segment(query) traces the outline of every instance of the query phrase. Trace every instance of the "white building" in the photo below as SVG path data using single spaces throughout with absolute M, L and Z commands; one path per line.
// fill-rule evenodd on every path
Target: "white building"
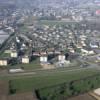
M 24 64 L 28 64 L 29 62 L 29 57 L 27 56 L 23 57 L 22 58 L 22 63 Z
M 81 40 L 81 42 L 82 46 L 86 46 L 86 45 L 85 41 Z
M 81 49 L 82 55 L 91 55 L 95 54 L 93 50 L 88 51 L 90 50 Z
M 58 61 L 65 61 L 65 57 L 66 59 L 65 55 L 58 55 Z
M 7 66 L 8 63 L 7 60 L 2 60 L 1 58 L 0 62 L 0 66 Z
M 16 51 L 12 51 L 11 54 L 12 59 L 13 58 L 17 58 L 18 56 L 17 52 Z
M 46 56 L 40 56 L 40 62 L 43 63 L 47 63 L 48 61 L 48 57 Z
M 84 35 L 80 35 L 80 39 L 83 41 L 85 41 L 87 37 Z
M 55 54 L 61 54 L 61 52 L 59 51 L 54 51 Z
M 90 47 L 93 48 L 98 48 L 100 47 L 96 44 L 94 44 L 90 43 Z
M 73 49 L 68 50 L 71 52 L 69 53 L 75 53 L 75 50 Z

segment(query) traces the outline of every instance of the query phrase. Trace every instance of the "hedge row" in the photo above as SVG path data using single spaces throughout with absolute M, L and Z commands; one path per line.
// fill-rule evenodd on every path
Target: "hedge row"
M 64 100 L 66 97 L 66 99 L 72 96 L 78 95 L 92 90 L 97 88 L 100 87 L 100 75 L 95 75 L 97 76 L 94 76 L 86 78 L 79 80 L 72 81 L 68 83 L 65 83 L 50 87 L 42 88 L 38 90 L 36 90 L 37 95 L 40 100 Z

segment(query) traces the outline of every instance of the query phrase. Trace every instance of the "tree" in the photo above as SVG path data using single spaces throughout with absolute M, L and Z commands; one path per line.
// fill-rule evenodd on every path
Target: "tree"
M 12 86 L 12 81 L 10 79 L 9 84 L 9 93 L 11 94 L 15 94 L 16 93 L 16 89 Z

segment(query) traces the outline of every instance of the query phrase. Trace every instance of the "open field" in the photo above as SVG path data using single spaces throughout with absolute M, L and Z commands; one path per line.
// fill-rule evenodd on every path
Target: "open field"
M 78 70 L 70 72 L 69 70 L 69 72 L 63 71 L 60 72 L 59 70 L 59 72 L 49 73 L 48 72 L 46 73 L 47 72 L 35 74 L 32 76 L 31 74 L 31 77 L 27 77 L 23 76 L 25 77 L 20 77 L 16 79 L 16 78 L 11 79 L 11 84 L 12 88 L 16 89 L 16 92 L 20 92 L 31 91 L 34 89 L 32 88 L 38 89 L 51 86 L 56 85 L 57 85 L 61 84 L 65 82 L 69 82 L 73 80 L 77 80 L 83 78 L 94 75 L 99 73 L 100 71 L 93 69 L 88 69 L 84 70 Z
M 92 76 L 96 75 L 98 76 L 100 72 L 100 70 L 98 70 L 95 68 L 82 68 L 78 69 L 80 68 L 71 69 L 63 68 L 65 69 L 61 68 L 63 69 L 47 70 L 32 72 L 35 74 L 28 74 L 30 75 L 24 73 L 12 74 L 8 74 L 8 76 L 0 76 L 1 81 L 2 79 L 7 81 L 8 79 L 9 81 L 9 85 L 10 89 L 14 91 L 14 93 L 18 93 L 16 94 L 22 93 L 22 94 L 24 93 L 31 92 L 35 89 L 41 90 L 40 91 L 40 93 L 43 97 L 43 95 L 46 96 L 51 93 L 51 95 L 58 86 L 58 92 L 56 93 L 59 93 L 59 88 L 62 84 L 67 83 L 69 84 L 71 81 L 83 79 Z M 93 81 L 86 79 L 89 81 L 80 81 L 84 83 L 81 83 L 76 81 L 74 84 L 76 89 L 78 86 L 79 88 L 77 89 L 79 89 L 83 88 L 83 92 L 85 88 L 84 85 L 89 88 L 88 84 L 89 85 L 91 86 L 91 82 L 93 84 L 95 81 L 94 82 L 95 77 L 93 80 Z M 99 78 L 96 78 L 96 82 L 97 81 L 99 81 Z M 97 87 L 98 86 L 98 82 L 94 84 L 96 85 L 94 86 L 96 86 L 97 83 Z M 14 98 L 14 96 L 9 97 L 12 98 Z M 59 100 L 60 99 L 56 99 L 54 100 Z M 69 95 L 71 94 L 68 94 L 65 96 Z M 81 85 L 76 85 L 79 84 Z M 70 91 L 69 89 L 68 91 Z M 53 100 L 55 99 L 51 99 Z
M 76 96 L 80 94 L 86 93 L 99 87 L 100 87 L 100 74 L 95 75 L 90 77 L 83 78 L 78 80 L 74 80 L 69 82 L 66 82 L 62 84 L 52 86 L 44 88 L 38 90 L 38 94 L 40 95 L 41 100 L 45 100 L 43 99 L 50 100 L 67 100 L 65 99 L 73 96 Z M 85 98 L 85 100 L 89 100 L 87 99 Z

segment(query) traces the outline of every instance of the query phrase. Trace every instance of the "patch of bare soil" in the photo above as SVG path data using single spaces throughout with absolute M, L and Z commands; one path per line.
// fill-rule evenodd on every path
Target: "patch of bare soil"
M 8 90 L 8 82 L 4 81 L 0 81 L 0 100 L 7 100 Z
M 30 92 L 26 93 L 21 93 L 8 96 L 8 99 L 6 100 L 37 100 L 34 94 L 32 93 L 28 93 Z
M 42 64 L 40 65 L 44 68 L 42 69 L 53 69 L 56 68 L 52 65 L 48 64 Z
M 77 96 L 67 99 L 68 100 L 97 100 L 91 96 L 87 93 L 88 94 L 84 94 Z

